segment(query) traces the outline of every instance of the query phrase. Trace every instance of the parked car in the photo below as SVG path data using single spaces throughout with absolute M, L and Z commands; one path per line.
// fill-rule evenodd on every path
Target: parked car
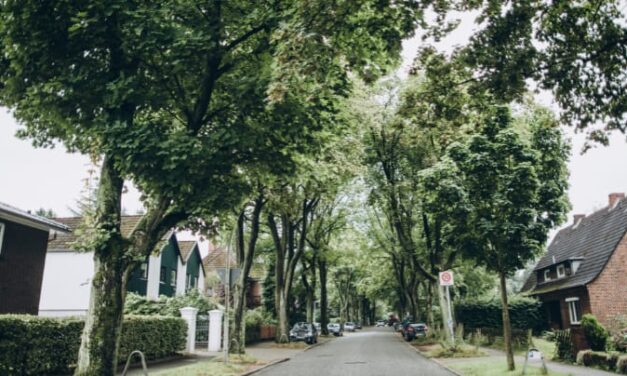
M 395 322 L 393 325 L 394 331 L 402 331 L 403 327 L 403 324 L 400 322 Z
M 376 323 L 376 327 L 385 327 L 386 325 L 386 321 L 384 320 L 378 320 Z
M 321 333 L 321 324 L 319 322 L 315 322 L 314 325 L 318 333 Z
M 327 328 L 330 334 L 332 334 L 335 336 L 343 336 L 343 330 L 340 324 L 338 323 L 329 323 L 327 326 Z
M 425 337 L 428 331 L 427 325 L 423 323 L 410 323 L 405 326 L 403 330 L 403 336 L 405 340 L 409 342 L 418 337 Z
M 351 322 L 346 322 L 344 326 L 345 331 L 354 332 L 356 328 L 355 323 Z
M 291 341 L 305 341 L 305 343 L 310 344 L 317 343 L 318 333 L 317 329 L 313 324 L 304 322 L 300 322 L 295 324 L 291 330 L 289 335 Z
M 359 321 L 355 323 L 355 328 L 358 329 L 362 329 L 362 325 L 360 321 Z

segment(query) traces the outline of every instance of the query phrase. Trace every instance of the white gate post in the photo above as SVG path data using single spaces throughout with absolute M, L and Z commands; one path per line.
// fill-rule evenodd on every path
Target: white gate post
M 181 317 L 186 321 L 187 325 L 187 329 L 186 352 L 191 353 L 195 350 L 196 334 L 196 321 L 198 310 L 197 308 L 190 307 L 180 308 Z
M 212 352 L 216 352 L 220 350 L 221 339 L 222 333 L 222 322 L 223 312 L 220 310 L 212 310 L 208 312 L 210 317 L 209 322 L 209 328 L 208 351 Z

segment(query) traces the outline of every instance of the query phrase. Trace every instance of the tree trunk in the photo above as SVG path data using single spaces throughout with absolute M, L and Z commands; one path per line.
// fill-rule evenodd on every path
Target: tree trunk
M 251 224 L 250 235 L 247 246 L 245 243 L 244 230 L 246 208 L 243 209 L 237 221 L 237 241 L 238 255 L 241 271 L 234 294 L 234 310 L 233 327 L 229 347 L 231 352 L 241 354 L 245 353 L 245 327 L 244 314 L 246 306 L 247 288 L 248 277 L 253 263 L 260 225 L 260 216 L 264 201 L 262 193 L 254 202 L 254 206 L 251 218 Z
M 505 275 L 502 271 L 500 274 L 499 272 L 501 296 L 502 308 L 503 336 L 506 356 L 507 358 L 508 370 L 512 371 L 515 370 L 515 365 L 511 337 L 511 326 L 508 307 L 508 301 L 506 283 L 506 279 Z
M 91 285 L 91 292 L 88 313 L 82 335 L 75 375 L 83 375 L 114 376 L 117 364 L 117 351 L 119 344 L 125 294 L 126 277 L 129 269 L 124 257 L 127 247 L 124 243 L 120 231 L 121 200 L 123 180 L 114 167 L 114 163 L 109 157 L 105 157 L 101 170 L 100 183 L 97 196 L 96 221 L 96 228 L 109 234 L 102 244 L 96 244 L 94 258 L 96 270 Z
M 326 261 L 321 258 L 319 261 L 320 288 L 320 318 L 321 330 L 322 334 L 327 335 L 329 334 L 327 326 L 329 322 L 328 315 L 328 307 L 327 284 L 327 268 Z
M 285 290 L 285 286 L 283 284 L 279 285 L 279 281 L 277 281 L 276 291 L 276 295 L 278 315 L 278 326 L 276 336 L 276 342 L 281 343 L 285 343 L 289 342 L 289 325 L 287 311 L 287 298 Z

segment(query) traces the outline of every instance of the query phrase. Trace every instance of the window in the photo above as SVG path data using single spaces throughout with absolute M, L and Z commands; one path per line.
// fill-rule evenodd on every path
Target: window
M 562 278 L 566 276 L 565 269 L 564 265 L 562 264 L 561 264 L 557 266 L 557 276 L 558 278 Z
M 0 222 L 0 255 L 2 252 L 3 238 L 4 236 L 5 224 Z
M 193 287 L 197 287 L 198 283 L 198 277 L 194 277 L 193 284 L 192 288 Z
M 176 286 L 177 272 L 177 271 L 173 269 L 173 270 L 170 271 L 170 285 L 174 287 Z
M 580 324 L 581 314 L 581 309 L 580 302 L 578 297 L 573 297 L 569 298 L 566 298 L 565 300 L 568 306 L 569 311 L 570 323 L 573 324 Z
M 192 284 L 193 280 L 192 279 L 192 275 L 188 273 L 187 272 L 186 285 L 188 290 L 192 288 L 193 287 Z
M 140 278 L 145 279 L 147 279 L 148 273 L 148 266 L 147 262 L 143 262 L 140 266 Z
M 162 283 L 166 283 L 167 275 L 167 268 L 163 266 L 162 266 L 160 270 L 160 282 Z
M 551 280 L 550 273 L 550 269 L 546 269 L 544 272 L 544 281 L 549 281 Z

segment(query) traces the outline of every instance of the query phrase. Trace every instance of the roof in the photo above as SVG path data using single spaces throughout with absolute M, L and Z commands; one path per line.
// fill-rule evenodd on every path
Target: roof
M 179 249 L 184 262 L 187 262 L 188 259 L 191 255 L 194 248 L 197 244 L 197 242 L 195 241 L 178 241 Z
M 48 252 L 73 250 L 73 244 L 78 240 L 79 233 L 75 232 L 71 232 L 71 233 L 57 234 L 48 242 Z M 121 227 L 120 227 L 122 236 L 127 237 L 130 235 L 142 217 L 141 215 L 135 215 L 131 216 L 122 216 L 121 221 Z M 71 230 L 73 230 L 79 227 L 83 219 L 82 217 L 67 217 L 65 218 L 55 218 L 55 221 L 58 221 Z M 170 230 L 161 240 L 167 240 L 172 235 Z
M 220 247 L 210 247 L 209 254 L 203 258 L 202 262 L 204 267 L 207 272 L 214 271 L 219 268 L 227 268 L 227 253 L 225 249 Z M 237 264 L 233 253 L 231 253 L 229 265 L 232 268 L 236 266 Z
M 2 202 L 0 202 L 0 217 L 11 221 L 32 227 L 48 231 L 50 229 L 65 232 L 71 231 L 68 227 L 57 221 L 40 216 L 32 214 L 28 211 L 24 211 Z
M 526 291 L 534 295 L 562 289 L 586 285 L 595 279 L 603 269 L 627 231 L 627 199 L 621 199 L 614 208 L 606 207 L 584 218 L 577 224 L 573 224 L 559 231 L 549 246 L 547 252 L 539 261 L 523 287 L 523 291 Z M 537 285 L 537 272 L 550 266 L 558 264 L 573 258 L 582 259 L 576 274 Z

